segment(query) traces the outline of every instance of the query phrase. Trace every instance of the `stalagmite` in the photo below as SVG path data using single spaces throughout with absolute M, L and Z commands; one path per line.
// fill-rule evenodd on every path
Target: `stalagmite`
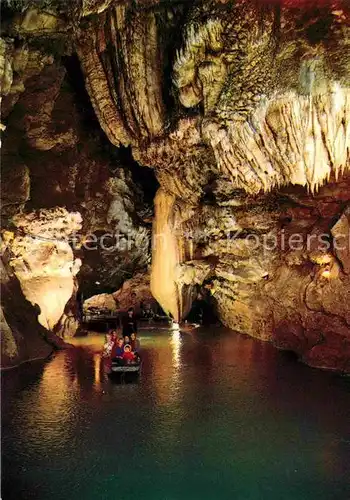
M 173 210 L 175 197 L 167 193 L 163 190 L 159 189 L 154 201 L 155 209 L 155 218 L 153 226 L 152 268 L 151 273 L 151 290 L 153 295 L 160 304 L 166 313 L 170 313 L 173 317 L 175 321 L 179 321 L 180 317 L 178 293 L 176 282 L 176 269 L 178 262 L 178 247 L 173 225 Z

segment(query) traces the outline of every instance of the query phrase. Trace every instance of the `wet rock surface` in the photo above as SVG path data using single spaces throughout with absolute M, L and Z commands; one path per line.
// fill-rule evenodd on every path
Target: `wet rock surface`
M 1 351 L 2 367 L 9 368 L 15 367 L 26 361 L 42 359 L 46 358 L 56 349 L 70 347 L 64 341 L 42 326 L 39 320 L 39 316 L 41 311 L 38 305 L 34 306 L 26 299 L 19 281 L 8 264 L 6 258 L 2 258 L 0 263 L 1 269 L 1 294 L 2 298 L 1 317 Z
M 75 324 L 75 295 L 79 288 L 86 296 L 117 290 L 123 282 L 150 265 L 151 224 L 153 220 L 153 254 L 150 288 L 166 312 L 181 320 L 186 315 L 200 285 L 210 283 L 213 302 L 222 322 L 234 329 L 272 342 L 278 347 L 295 351 L 310 365 L 349 371 L 349 325 L 348 308 L 349 274 L 349 128 L 350 34 L 349 9 L 345 1 L 304 2 L 278 1 L 272 3 L 247 1 L 173 2 L 162 1 L 126 2 L 94 0 L 70 3 L 44 0 L 34 7 L 27 0 L 6 11 L 0 57 L 3 104 L 3 204 L 4 230 L 16 233 L 8 250 L 13 263 L 18 236 L 16 216 L 40 218 L 40 209 L 80 214 L 82 221 L 78 234 L 69 233 L 65 259 L 71 268 L 68 285 L 61 288 L 60 314 L 47 313 L 45 327 L 70 336 Z M 55 272 L 62 267 L 60 257 L 46 257 L 42 244 L 35 257 L 43 270 L 25 293 L 29 294 L 43 286 L 48 294 L 57 285 L 43 277 L 46 260 Z M 155 199 L 155 221 L 150 205 L 158 182 L 138 184 L 146 165 L 154 171 L 161 189 Z M 32 262 L 33 250 L 26 249 L 21 257 Z M 72 262 L 82 262 L 78 273 Z M 13 269 L 22 285 L 20 271 Z
M 213 286 L 213 295 L 220 318 L 226 325 L 242 333 L 246 333 L 264 340 L 270 340 L 278 347 L 297 352 L 304 361 L 315 366 L 349 371 L 350 330 L 348 300 L 350 283 L 346 265 L 349 249 L 347 208 L 349 201 L 349 175 L 339 181 L 330 183 L 314 196 L 299 188 L 285 188 L 273 194 L 246 199 L 244 203 L 219 209 L 215 206 L 197 208 L 195 217 L 191 217 L 178 232 L 191 235 L 184 243 L 190 260 L 181 264 L 181 269 L 186 271 L 179 279 L 180 286 L 195 285 L 199 280 L 210 280 Z M 195 230 L 202 227 L 206 229 L 196 234 Z M 331 356 L 327 360 L 327 350 Z
M 152 216 L 152 206 L 144 202 L 142 187 L 136 183 L 128 166 L 128 154 L 121 156 L 111 148 L 101 133 L 85 91 L 77 60 L 57 39 L 43 41 L 34 30 L 30 35 L 22 31 L 21 40 L 15 43 L 9 38 L 2 46 L 3 79 L 2 94 L 4 130 L 2 144 L 2 248 L 3 254 L 28 303 L 27 308 L 33 307 L 33 325 L 37 324 L 30 336 L 39 335 L 38 343 L 43 342 L 41 335 L 42 327 L 65 340 L 75 334 L 78 327 L 79 307 L 77 293 L 83 293 L 87 296 L 99 291 L 98 281 L 113 292 L 136 270 L 146 268 L 150 257 L 150 224 L 142 219 Z M 19 348 L 17 361 L 22 361 L 29 357 L 28 350 Z M 3 357 L 3 365 L 11 364 L 8 357 Z M 22 36 L 30 37 L 24 42 Z

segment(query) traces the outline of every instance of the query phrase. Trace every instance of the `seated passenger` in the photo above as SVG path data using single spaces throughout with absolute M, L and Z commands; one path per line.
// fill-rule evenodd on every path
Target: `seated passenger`
M 137 339 L 136 333 L 132 333 L 130 337 L 131 341 L 131 347 L 133 352 L 136 353 L 139 351 L 140 347 L 140 343 L 139 339 Z
M 130 337 L 127 335 L 125 335 L 124 338 L 124 342 L 125 346 L 126 344 L 130 344 Z
M 154 313 L 152 309 L 150 304 L 148 303 L 147 302 L 142 310 L 142 317 L 145 319 L 149 319 L 149 320 L 153 318 L 154 317 Z
M 124 347 L 123 360 L 127 363 L 129 363 L 135 360 L 135 356 L 133 352 L 131 350 L 131 346 L 128 344 L 127 343 Z
M 124 340 L 121 338 L 119 338 L 113 349 L 112 356 L 113 358 L 117 358 L 121 359 L 123 358 L 124 350 Z
M 117 334 L 116 330 L 112 330 L 111 336 L 112 338 L 112 340 L 115 344 L 117 341 Z
M 111 333 L 107 333 L 105 338 L 105 342 L 103 348 L 103 357 L 110 357 L 111 355 L 114 344 L 114 342 L 113 337 Z

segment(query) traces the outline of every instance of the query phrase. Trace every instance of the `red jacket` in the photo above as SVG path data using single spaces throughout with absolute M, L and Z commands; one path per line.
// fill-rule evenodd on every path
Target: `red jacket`
M 134 353 L 130 352 L 124 352 L 123 357 L 123 359 L 128 361 L 130 360 L 134 360 L 135 356 L 134 357 Z

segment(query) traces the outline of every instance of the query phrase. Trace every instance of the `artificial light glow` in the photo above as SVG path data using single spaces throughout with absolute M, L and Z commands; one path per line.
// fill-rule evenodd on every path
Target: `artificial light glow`
M 173 334 L 172 332 L 171 343 L 172 355 L 173 365 L 175 368 L 177 372 L 179 370 L 181 359 L 180 351 L 181 347 L 181 334 L 179 328 L 178 330 L 174 330 Z
M 329 264 L 333 261 L 333 257 L 331 254 L 325 253 L 326 254 L 321 254 L 317 255 L 312 258 L 313 262 L 317 263 L 319 265 L 325 265 Z
M 330 277 L 330 271 L 329 269 L 325 269 L 322 273 L 322 277 L 329 279 Z
M 331 276 L 331 265 L 329 264 L 325 264 L 321 269 L 321 276 L 324 278 L 329 279 Z
M 98 385 L 99 385 L 101 381 L 100 377 L 101 371 L 101 354 L 99 353 L 95 353 L 93 358 L 94 360 L 94 372 L 95 384 Z

